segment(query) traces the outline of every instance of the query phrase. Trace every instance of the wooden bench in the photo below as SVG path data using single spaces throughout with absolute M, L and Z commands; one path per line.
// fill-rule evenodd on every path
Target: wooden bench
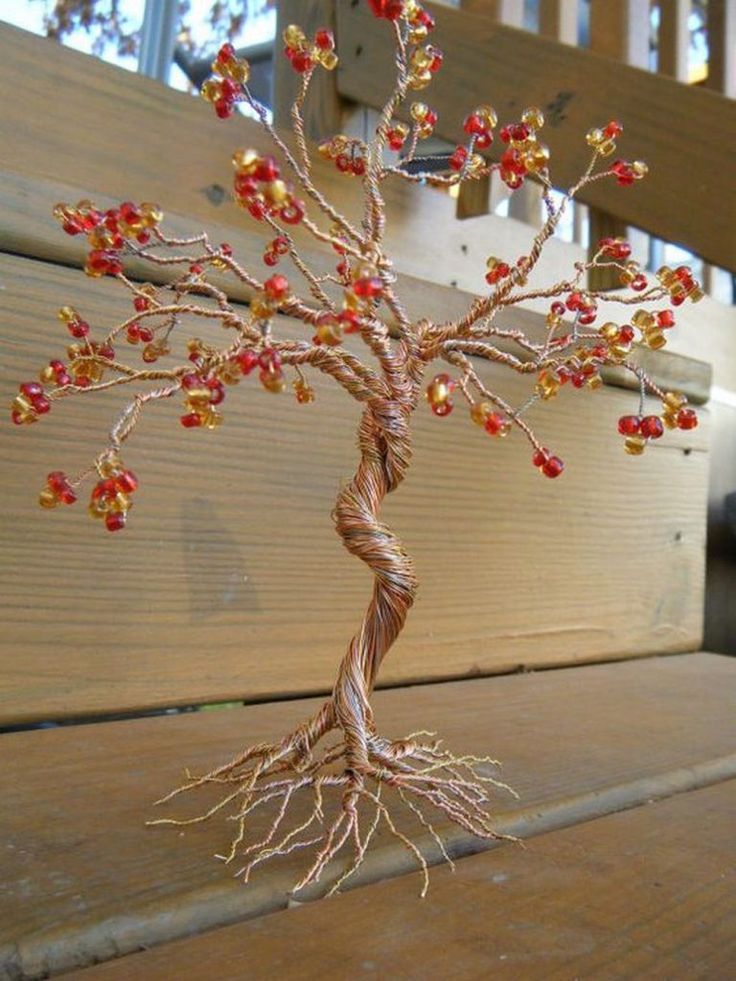
M 675 435 L 635 461 L 621 454 L 613 427 L 635 396 L 612 374 L 597 396 L 565 394 L 543 425 L 569 459 L 565 480 L 543 489 L 518 444 L 490 448 L 458 414 L 442 422 L 418 413 L 415 472 L 386 510 L 416 556 L 422 591 L 405 636 L 386 663 L 375 711 L 387 734 L 435 728 L 453 749 L 498 755 L 519 799 L 498 795 L 497 828 L 527 841 L 490 850 L 454 827 L 439 826 L 458 871 L 452 877 L 432 840 L 412 829 L 432 865 L 429 897 L 421 902 L 413 855 L 380 833 L 349 893 L 316 905 L 296 905 L 287 895 L 299 864 L 289 856 L 241 887 L 211 856 L 223 849 L 228 829 L 217 822 L 177 832 L 143 827 L 153 800 L 177 782 L 182 767 L 208 768 L 249 742 L 273 738 L 304 716 L 326 690 L 365 600 L 369 580 L 331 533 L 330 502 L 353 462 L 355 410 L 324 385 L 309 408 L 245 390 L 217 434 L 186 434 L 167 410 L 151 416 L 128 461 L 143 479 L 134 523 L 126 537 L 101 536 L 83 513 L 44 514 L 34 506 L 39 480 L 54 466 L 83 467 L 97 449 L 117 400 L 114 394 L 92 414 L 81 398 L 28 432 L 0 427 L 3 461 L 0 672 L 0 978 L 38 978 L 78 968 L 85 977 L 425 977 L 727 976 L 734 963 L 732 844 L 726 818 L 733 806 L 736 661 L 698 651 L 701 641 L 709 448 L 707 408 L 699 430 Z M 233 144 L 262 145 L 263 136 L 246 119 L 224 128 L 187 97 L 12 29 L 0 27 L 0 82 L 6 87 L 31 63 L 23 106 L 8 100 L 0 116 L 1 393 L 9 402 L 19 381 L 63 343 L 55 309 L 71 301 L 99 328 L 125 309 L 117 289 L 79 274 L 81 246 L 57 233 L 48 211 L 56 199 L 158 197 L 181 230 L 207 225 L 252 262 L 264 242 L 212 185 L 226 187 Z M 392 239 L 408 304 L 449 314 L 468 301 L 463 291 L 417 279 L 418 253 L 430 227 L 446 229 L 449 264 L 458 271 L 480 256 L 494 233 L 522 243 L 524 227 L 490 217 L 458 226 L 444 197 L 392 192 Z M 653 357 L 649 370 L 699 403 L 707 400 L 711 366 L 694 359 L 686 316 L 682 352 Z M 545 271 L 551 277 L 578 255 L 574 247 L 554 242 Z M 543 318 L 532 306 L 518 314 L 531 331 Z M 222 708 L 144 717 L 166 707 Z M 351 207 L 349 184 L 334 184 L 342 206 Z

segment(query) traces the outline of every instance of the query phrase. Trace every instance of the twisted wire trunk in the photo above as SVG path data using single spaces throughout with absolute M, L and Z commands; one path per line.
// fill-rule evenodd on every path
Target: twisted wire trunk
M 347 768 L 356 772 L 366 769 L 375 729 L 369 699 L 382 661 L 403 627 L 418 588 L 413 563 L 396 534 L 378 518 L 382 502 L 401 482 L 409 465 L 411 446 L 408 418 L 410 408 L 400 401 L 369 405 L 364 411 L 359 430 L 360 463 L 353 479 L 339 494 L 333 515 L 338 533 L 348 551 L 365 562 L 374 575 L 373 594 L 359 630 L 351 640 L 347 653 L 340 666 L 332 697 L 335 721 L 345 735 Z

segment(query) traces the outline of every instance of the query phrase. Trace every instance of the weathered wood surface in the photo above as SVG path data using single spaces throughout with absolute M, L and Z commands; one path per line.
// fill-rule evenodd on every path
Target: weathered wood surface
M 668 241 L 681 242 L 710 261 L 734 269 L 736 250 L 736 202 L 733 195 L 724 194 L 722 176 L 730 171 L 729 151 L 736 137 L 736 104 L 716 93 L 678 83 L 600 55 L 554 42 L 524 31 L 498 25 L 490 15 L 437 8 L 438 27 L 433 38 L 446 54 L 444 66 L 428 97 L 440 116 L 436 134 L 451 140 L 460 139 L 464 111 L 479 101 L 490 100 L 504 117 L 520 111 L 526 104 L 545 107 L 549 122 L 544 135 L 552 150 L 552 179 L 562 187 L 575 181 L 586 160 L 584 132 L 591 127 L 622 116 L 626 131 L 620 147 L 622 155 L 646 159 L 651 169 L 651 178 L 635 188 L 621 189 L 613 182 L 600 182 L 585 190 L 581 199 Z M 338 35 L 342 52 L 337 85 L 343 96 L 379 106 L 390 90 L 392 56 L 385 24 L 373 17 L 366 5 L 338 5 Z M 499 142 L 489 152 L 499 154 L 504 145 Z
M 185 981 L 210 976 L 232 979 L 353 979 L 357 977 L 389 978 L 400 981 L 493 979 L 563 981 L 575 978 L 731 978 L 736 967 L 736 848 L 731 824 L 736 804 L 736 781 L 730 781 L 536 838 L 524 851 L 510 848 L 461 860 L 454 875 L 448 867 L 438 870 L 427 900 L 417 902 L 415 883 L 405 876 L 338 897 L 327 910 L 315 904 L 238 924 L 70 975 L 72 981 Z
M 90 521 L 83 504 L 54 514 L 40 510 L 35 500 L 47 472 L 58 467 L 79 473 L 103 447 L 108 428 L 128 397 L 124 389 L 67 400 L 31 429 L 0 426 L 0 450 L 5 464 L 0 603 L 5 626 L 0 644 L 0 719 L 7 722 L 199 702 L 325 692 L 369 595 L 369 574 L 344 553 L 329 516 L 338 486 L 352 473 L 358 407 L 330 382 L 316 378 L 317 403 L 300 408 L 290 395 L 270 396 L 252 378 L 231 392 L 224 406 L 225 425 L 215 433 L 186 431 L 178 423 L 178 403 L 154 406 L 126 448 L 125 459 L 143 481 L 126 534 L 112 537 Z M 520 439 L 493 441 L 471 424 L 463 407 L 443 421 L 418 408 L 413 471 L 384 511 L 417 559 L 421 593 L 405 634 L 385 665 L 384 684 L 511 670 L 515 667 L 696 649 L 700 642 L 707 475 L 707 412 L 699 430 L 669 435 L 638 460 L 624 455 L 614 422 L 633 408 L 632 393 L 607 387 L 599 393 L 564 391 L 554 406 L 544 404 L 529 414 L 545 440 L 567 459 L 568 471 L 559 482 L 545 481 L 531 465 L 528 446 Z M 3 285 L 2 402 L 67 344 L 55 310 L 73 300 L 98 333 L 129 313 L 128 301 L 114 283 L 89 280 L 72 270 L 5 256 L 0 264 Z M 512 401 L 522 402 L 530 383 L 483 366 L 484 378 Z
M 250 742 L 279 736 L 319 703 L 294 701 L 216 712 L 10 734 L 0 736 L 0 759 L 5 787 L 1 821 L 0 884 L 0 977 L 35 977 L 94 962 L 282 908 L 302 862 L 291 857 L 261 871 L 247 888 L 234 884 L 221 865 L 208 857 L 222 850 L 231 832 L 223 822 L 177 831 L 142 827 L 153 799 L 177 781 L 184 763 L 201 772 Z M 732 777 L 736 771 L 733 742 L 736 701 L 736 661 L 700 654 L 384 691 L 376 695 L 377 725 L 393 737 L 427 726 L 437 730 L 455 751 L 488 752 L 504 760 L 503 778 L 518 790 L 520 801 L 498 796 L 498 827 L 526 837 L 686 789 Z M 380 835 L 355 885 L 414 870 L 413 859 L 405 849 Z M 483 844 L 438 824 L 456 856 L 477 850 Z M 507 846 L 493 855 L 502 863 L 522 860 L 525 854 Z M 700 840 L 719 832 L 705 820 Z M 413 874 L 408 883 L 415 896 L 420 882 Z M 190 813 L 194 802 L 183 802 L 179 815 Z M 437 849 L 429 848 L 432 862 L 438 861 Z

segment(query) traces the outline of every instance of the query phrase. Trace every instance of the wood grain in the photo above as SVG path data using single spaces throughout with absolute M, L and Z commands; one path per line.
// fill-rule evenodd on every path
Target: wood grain
M 369 595 L 368 573 L 344 554 L 329 518 L 334 496 L 353 465 L 358 406 L 335 387 L 316 378 L 317 402 L 305 408 L 263 392 L 252 379 L 230 394 L 221 431 L 189 433 L 178 424 L 178 405 L 155 406 L 128 447 L 124 458 L 142 479 L 134 514 L 125 535 L 111 537 L 90 521 L 83 506 L 52 514 L 39 510 L 35 499 L 46 473 L 57 467 L 77 473 L 93 459 L 126 395 L 118 389 L 90 400 L 68 400 L 33 428 L 0 427 L 0 451 L 5 462 L 0 601 L 4 622 L 0 663 L 0 719 L 8 722 L 208 701 L 262 698 L 329 690 L 337 664 Z M 545 482 L 530 464 L 528 447 L 515 437 L 495 444 L 469 422 L 462 408 L 442 422 L 420 407 L 416 414 L 414 470 L 384 512 L 415 554 L 422 588 L 415 612 L 381 679 L 385 684 L 510 670 L 515 667 L 695 649 L 700 641 L 707 476 L 707 422 L 690 434 L 674 433 L 637 461 L 623 454 L 614 420 L 634 407 L 631 393 L 607 387 L 597 394 L 565 391 L 556 404 L 534 408 L 529 419 L 568 462 L 568 471 L 559 482 Z M 55 311 L 72 299 L 98 333 L 129 309 L 115 284 L 88 280 L 71 270 L 4 256 L 0 268 L 3 282 L 2 397 L 8 403 L 22 380 L 65 346 Z M 514 402 L 524 399 L 529 383 L 483 367 L 484 378 Z
M 537 838 L 523 851 L 509 849 L 461 860 L 454 875 L 443 867 L 425 901 L 417 902 L 415 884 L 407 876 L 340 896 L 326 911 L 317 904 L 242 923 L 71 975 L 75 981 L 198 979 L 206 974 L 231 979 L 341 979 L 375 977 L 407 981 L 500 978 L 568 981 L 572 978 L 730 978 L 736 965 L 736 855 L 731 820 L 736 804 L 736 781 L 731 781 Z
M 620 152 L 647 160 L 653 177 L 625 193 L 617 185 L 602 181 L 587 189 L 581 199 L 668 241 L 680 242 L 712 262 L 733 269 L 736 239 L 736 203 L 733 195 L 724 195 L 720 174 L 728 173 L 728 155 L 736 133 L 736 105 L 722 96 L 618 63 L 614 60 L 497 24 L 487 15 L 475 15 L 438 8 L 436 40 L 447 56 L 441 74 L 428 97 L 439 114 L 437 135 L 454 141 L 460 137 L 463 108 L 489 97 L 505 119 L 528 105 L 538 104 L 547 109 L 549 124 L 544 133 L 551 148 L 553 181 L 564 187 L 578 177 L 586 159 L 583 136 L 587 128 L 621 116 L 627 128 Z M 385 97 L 391 75 L 391 53 L 386 44 L 386 28 L 363 6 L 339 5 L 338 26 L 343 51 L 338 83 L 342 95 L 376 106 Z M 499 141 L 489 152 L 499 154 L 503 146 Z
M 263 871 L 248 888 L 237 886 L 209 856 L 221 849 L 231 830 L 215 823 L 179 834 L 141 826 L 152 800 L 176 781 L 185 762 L 200 772 L 251 741 L 278 736 L 316 706 L 315 702 L 287 702 L 216 712 L 10 734 L 0 736 L 0 760 L 6 790 L 0 819 L 4 846 L 0 853 L 0 956 L 4 977 L 39 977 L 282 908 L 299 866 L 290 859 Z M 504 760 L 503 775 L 521 795 L 519 801 L 498 797 L 497 814 L 504 825 L 529 835 L 545 827 L 545 815 L 565 806 L 568 823 L 635 803 L 631 796 L 622 801 L 620 790 L 636 783 L 640 800 L 699 782 L 697 775 L 733 748 L 736 661 L 710 655 L 692 655 L 426 686 L 376 694 L 377 724 L 392 736 L 428 726 L 436 729 L 456 751 L 489 752 Z M 365 868 L 364 883 L 411 868 L 403 852 L 381 837 Z M 690 773 L 690 784 L 667 780 L 674 773 Z M 479 843 L 455 841 L 455 850 L 467 852 Z M 518 861 L 529 853 L 507 848 Z M 418 878 L 410 877 L 411 891 L 416 896 Z M 505 847 L 494 854 L 503 864 Z

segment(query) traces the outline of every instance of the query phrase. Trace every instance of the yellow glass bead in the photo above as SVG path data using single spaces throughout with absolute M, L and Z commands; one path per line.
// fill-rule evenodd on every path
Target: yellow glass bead
M 47 366 L 40 372 L 39 377 L 41 382 L 50 383 L 54 382 L 56 378 L 56 374 L 53 368 L 49 365 Z
M 548 329 L 553 330 L 557 329 L 560 325 L 562 321 L 560 316 L 556 314 L 549 312 L 546 316 L 545 322 Z
M 148 227 L 152 227 L 160 223 L 164 216 L 163 212 L 159 205 L 151 202 L 142 202 L 138 208 L 142 216 L 143 224 Z
M 414 72 L 409 76 L 408 85 L 412 90 L 419 91 L 427 87 L 430 83 L 432 79 L 432 75 L 430 71 L 426 70 L 421 72 Z
M 288 188 L 285 182 L 280 179 L 275 179 L 264 186 L 264 195 L 268 201 L 278 204 L 285 202 L 289 194 Z
M 540 129 L 544 124 L 544 116 L 542 111 L 537 107 L 526 108 L 522 114 L 522 122 L 533 129 Z
M 644 452 L 646 445 L 646 438 L 640 435 L 631 435 L 626 438 L 624 444 L 625 452 L 631 455 L 640 455 Z
M 533 172 L 538 172 L 546 168 L 549 162 L 550 156 L 549 148 L 543 144 L 536 144 L 530 152 L 525 155 L 525 161 L 527 168 Z
M 223 416 L 214 409 L 211 408 L 201 415 L 202 421 L 202 425 L 206 428 L 212 430 L 220 426 L 223 420 Z
M 317 55 L 317 59 L 323 68 L 324 68 L 328 71 L 332 71 L 337 67 L 339 60 L 338 56 L 334 50 L 325 51 L 319 50 Z
M 431 124 L 426 123 L 417 125 L 417 136 L 421 139 L 425 139 L 429 137 L 433 134 L 434 128 Z
M 48 509 L 55 508 L 60 503 L 58 499 L 51 489 L 48 487 L 41 491 L 39 498 L 39 503 L 41 507 Z
M 486 266 L 488 270 L 492 270 L 502 262 L 502 260 L 495 256 L 489 256 L 486 261 Z
M 117 510 L 127 512 L 132 506 L 132 501 L 128 495 L 120 491 L 118 491 L 113 501 L 113 510 Z
M 88 506 L 88 514 L 95 519 L 100 519 L 104 518 L 107 510 L 107 502 L 102 498 L 90 502 Z
M 411 29 L 408 35 L 408 44 L 416 44 L 420 43 L 426 39 L 429 33 L 428 29 L 425 25 L 419 24 Z
M 410 114 L 413 120 L 420 122 L 424 119 L 429 111 L 428 107 L 425 103 L 419 102 L 414 102 L 410 108 Z
M 556 373 L 547 369 L 543 369 L 538 376 L 537 382 L 535 387 L 537 392 L 543 400 L 548 400 L 554 397 L 558 393 L 560 386 L 560 381 Z
M 671 430 L 678 428 L 677 417 L 676 413 L 667 411 L 662 414 L 661 418 L 665 427 Z
M 493 106 L 487 104 L 483 104 L 476 108 L 476 113 L 484 119 L 489 128 L 493 128 L 497 125 L 498 119 L 497 113 Z
M 243 85 L 247 84 L 250 79 L 251 70 L 250 65 L 247 60 L 242 59 L 229 67 L 228 74 L 236 83 Z
M 644 333 L 643 340 L 650 349 L 654 350 L 658 350 L 666 346 L 667 342 L 664 332 L 660 329 L 655 327 L 647 330 Z
M 603 382 L 601 375 L 598 373 L 589 376 L 586 382 L 586 386 L 591 390 L 597 390 L 602 386 Z
M 656 272 L 656 277 L 663 286 L 667 287 L 675 281 L 675 276 L 673 271 L 669 266 L 663 265 Z
M 214 79 L 206 79 L 203 83 L 200 90 L 200 93 L 205 100 L 211 103 L 217 102 L 221 94 L 221 86 L 220 82 Z
M 631 163 L 631 170 L 635 179 L 643 179 L 648 173 L 649 167 L 644 161 L 636 160 Z
M 682 393 L 676 392 L 666 392 L 663 398 L 663 405 L 665 409 L 670 411 L 675 412 L 685 405 L 687 401 L 686 397 Z
M 273 371 L 262 371 L 260 375 L 261 382 L 264 388 L 269 391 L 276 394 L 283 392 L 286 386 L 286 381 L 280 369 Z
M 321 343 L 330 346 L 337 346 L 342 342 L 343 336 L 342 328 L 335 318 L 325 318 L 322 323 L 318 324 L 316 328 L 316 333 Z
M 285 45 L 290 48 L 297 49 L 301 47 L 305 44 L 306 40 L 304 33 L 298 25 L 290 24 L 284 30 L 282 36 Z
M 252 314 L 259 319 L 267 319 L 271 317 L 275 309 L 271 302 L 263 295 L 257 294 L 252 298 L 250 306 Z
M 644 330 L 655 325 L 655 318 L 653 314 L 643 309 L 639 309 L 632 315 L 631 320 L 632 324 L 641 329 Z
M 225 384 L 230 385 L 238 384 L 242 376 L 240 369 L 237 363 L 230 361 L 226 361 L 217 369 L 216 374 L 219 379 Z
M 604 141 L 605 137 L 603 131 L 598 128 L 590 129 L 586 134 L 586 141 L 589 146 L 596 148 Z
M 615 152 L 616 148 L 615 140 L 610 139 L 606 139 L 595 145 L 596 152 L 601 156 L 605 157 L 609 156 Z
M 318 146 L 318 154 L 325 159 L 333 159 L 332 142 L 333 141 L 327 140 L 322 142 Z
M 433 57 L 431 53 L 425 48 L 419 48 L 411 55 L 411 64 L 413 68 L 420 72 L 427 70 L 432 63 Z
M 493 407 L 491 403 L 487 401 L 481 401 L 483 402 L 474 403 L 470 409 L 470 416 L 473 422 L 477 425 L 483 427 L 488 417 L 493 410 Z
M 605 322 L 599 329 L 599 334 L 609 340 L 615 340 L 618 336 L 620 327 L 616 323 L 610 322 Z
M 705 294 L 701 287 L 697 284 L 688 294 L 688 298 L 694 303 L 700 302 L 703 298 Z
M 448 382 L 435 378 L 429 385 L 426 390 L 426 397 L 431 405 L 438 405 L 446 403 L 449 399 L 452 393 L 452 388 Z
M 304 379 L 298 378 L 293 383 L 293 389 L 294 389 L 297 401 L 301 404 L 307 404 L 313 402 L 315 399 L 315 392 Z
M 249 149 L 239 149 L 234 152 L 232 158 L 232 162 L 236 169 L 248 175 L 255 169 L 259 162 L 259 153 L 250 147 Z
M 78 321 L 80 318 L 77 310 L 73 307 L 66 305 L 59 308 L 58 315 L 59 319 L 66 323 Z

